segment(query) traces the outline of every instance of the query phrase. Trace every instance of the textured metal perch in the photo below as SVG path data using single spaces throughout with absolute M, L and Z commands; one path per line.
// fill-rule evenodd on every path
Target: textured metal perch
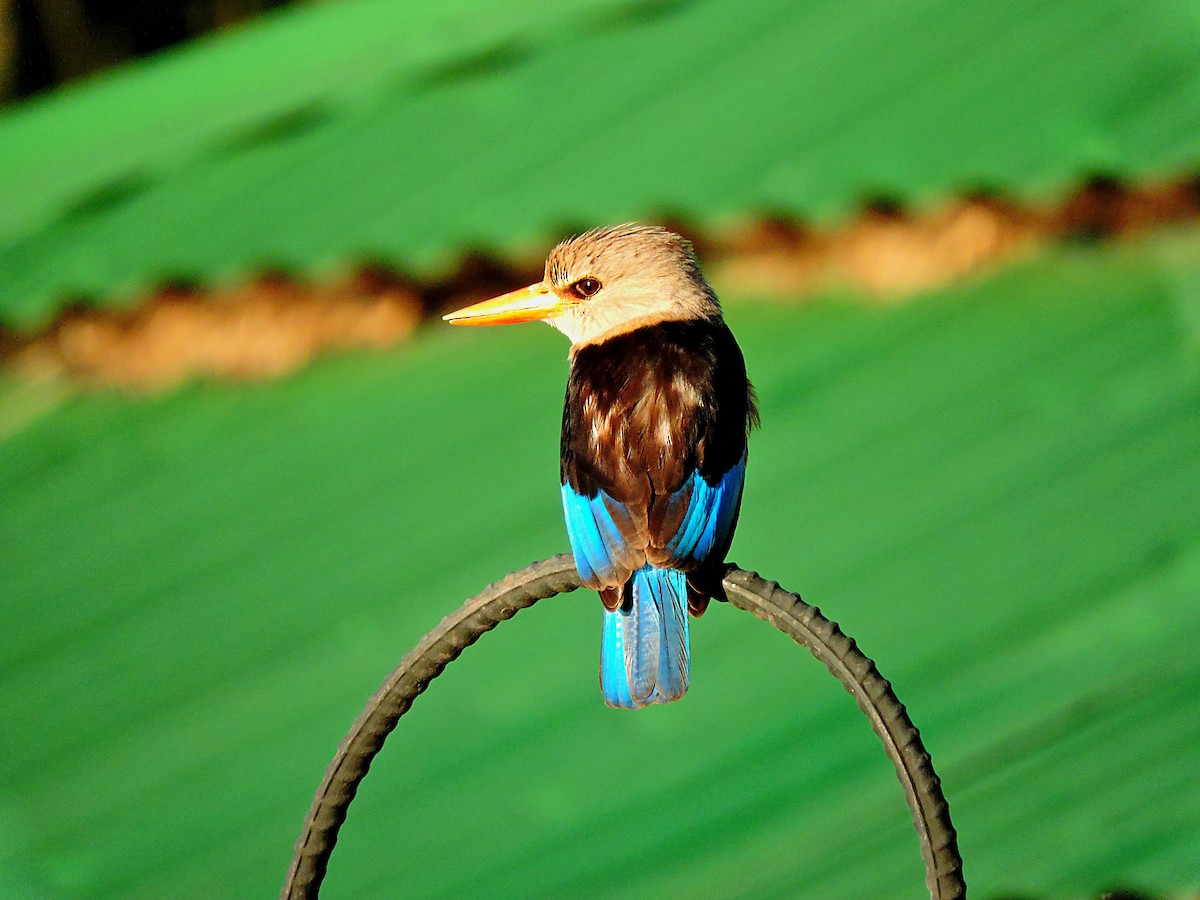
M 316 898 L 346 813 L 373 759 L 401 717 L 435 677 L 480 636 L 537 601 L 579 588 L 580 582 L 571 555 L 563 554 L 527 567 L 486 588 L 445 619 L 408 653 L 371 699 L 340 744 L 317 792 L 302 829 L 281 898 Z M 937 774 L 905 709 L 874 665 L 838 627 L 795 594 L 731 565 L 722 582 L 728 601 L 775 626 L 811 651 L 850 692 L 882 741 L 904 789 L 925 862 L 927 886 L 934 900 L 966 897 L 966 890 L 956 836 Z

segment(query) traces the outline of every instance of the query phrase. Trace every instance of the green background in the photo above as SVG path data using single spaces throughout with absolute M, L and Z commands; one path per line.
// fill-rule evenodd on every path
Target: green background
M 914 210 L 977 188 L 1049 203 L 1092 174 L 1142 180 L 1193 175 L 1200 155 L 1200 13 L 1194 3 L 636 3 L 461 2 L 419 9 L 378 0 L 292 7 L 257 24 L 5 112 L 0 127 L 0 314 L 12 328 L 38 328 L 71 302 L 128 306 L 165 278 L 217 285 L 270 266 L 311 278 L 371 260 L 435 278 L 471 248 L 536 255 L 573 226 L 670 214 L 713 230 L 769 212 L 836 224 L 868 197 L 891 196 Z M 275 894 L 323 767 L 363 703 L 401 656 L 452 607 L 504 573 L 567 548 L 555 476 L 566 344 L 546 327 L 461 331 L 430 324 L 394 353 L 336 355 L 272 384 L 195 383 L 150 398 L 0 378 L 0 897 L 243 897 Z M 943 775 L 975 896 L 1085 897 L 1121 885 L 1177 894 L 1200 887 L 1200 234 L 1194 225 L 1132 241 L 1060 244 L 1007 269 L 888 308 L 836 290 L 810 299 L 723 295 L 763 405 L 733 559 L 802 593 L 862 642 L 910 708 Z M 922 897 L 917 841 L 890 765 L 852 700 L 801 650 L 751 617 L 717 605 L 693 628 L 693 687 L 684 702 L 631 714 L 604 709 L 597 684 L 600 604 L 584 591 L 541 604 L 482 640 L 423 696 L 380 756 L 352 809 L 326 883 L 327 896 L 523 896 Z
M 350 0 L 299 8 L 223 40 L 205 42 L 128 73 L 12 112 L 0 124 L 0 315 L 24 329 L 44 323 L 66 301 L 127 305 L 163 279 L 235 280 L 262 267 L 322 276 L 362 260 L 381 260 L 423 277 L 440 276 L 469 248 L 540 255 L 567 230 L 638 218 L 682 217 L 696 226 L 721 227 L 767 212 L 834 223 L 873 195 L 920 207 L 962 190 L 997 190 L 1009 195 L 1054 201 L 1085 175 L 1171 177 L 1200 161 L 1200 10 L 1194 1 L 1032 0 L 867 0 L 863 2 L 607 2 L 401 3 L 394 0 Z
M 886 311 L 831 298 L 807 306 L 733 300 L 729 312 L 761 395 L 764 429 L 754 436 L 747 495 L 732 558 L 804 593 L 860 640 L 910 707 L 944 776 L 974 890 L 1076 896 L 1118 884 L 1194 889 L 1200 834 L 1200 663 L 1200 453 L 1196 232 L 1115 251 L 1069 248 L 979 283 Z M 557 499 L 555 443 L 566 347 L 548 328 L 428 332 L 400 353 L 328 359 L 289 381 L 257 388 L 199 384 L 154 401 L 100 395 L 70 399 L 0 444 L 0 566 L 5 582 L 0 788 L 6 825 L 4 869 L 11 892 L 53 896 L 267 896 L 276 890 L 320 771 L 365 698 L 419 636 L 462 599 L 502 573 L 566 547 Z M 482 640 L 419 701 L 378 760 L 353 807 L 326 886 L 329 896 L 468 895 L 921 896 L 923 879 L 915 839 L 895 776 L 851 699 L 800 649 L 752 618 L 718 605 L 694 627 L 694 686 L 684 702 L 631 715 L 603 708 L 596 682 L 600 605 L 588 591 L 545 602 Z

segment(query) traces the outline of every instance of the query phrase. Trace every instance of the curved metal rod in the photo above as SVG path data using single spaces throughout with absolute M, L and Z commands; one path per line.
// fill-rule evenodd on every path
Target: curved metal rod
M 855 699 L 881 741 L 903 787 L 919 839 L 926 870 L 926 884 L 932 900 L 949 900 L 966 896 L 963 866 L 947 802 L 930 756 L 906 710 L 874 663 L 835 623 L 825 618 L 818 608 L 805 603 L 799 596 L 756 574 L 729 567 L 722 582 L 729 603 L 750 612 L 789 635 L 821 661 Z
M 281 898 L 316 898 L 347 811 L 374 758 L 400 718 L 435 677 L 480 636 L 535 602 L 581 587 L 571 555 L 562 554 L 515 572 L 485 589 L 447 617 L 409 652 L 370 700 L 340 744 L 315 795 L 296 846 Z M 950 900 L 967 895 L 956 836 L 940 783 L 918 732 L 886 680 L 850 638 L 797 595 L 730 564 L 723 579 L 726 599 L 787 633 L 823 663 L 857 701 L 894 764 L 912 814 L 926 868 L 926 881 L 932 900 Z

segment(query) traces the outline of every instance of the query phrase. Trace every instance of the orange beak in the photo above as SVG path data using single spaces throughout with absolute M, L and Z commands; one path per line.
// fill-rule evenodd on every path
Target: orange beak
M 526 287 L 443 315 L 443 320 L 456 325 L 491 325 L 517 323 L 544 319 L 562 311 L 566 305 L 543 281 Z

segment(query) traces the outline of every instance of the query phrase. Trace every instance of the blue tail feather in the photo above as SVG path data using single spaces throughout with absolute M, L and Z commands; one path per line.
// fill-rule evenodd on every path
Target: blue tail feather
M 671 702 L 683 696 L 689 686 L 689 643 L 686 574 L 680 570 L 654 568 L 648 565 L 632 573 L 631 602 L 619 610 L 605 612 L 601 664 L 601 681 L 606 704 L 615 707 L 636 709 L 650 704 Z

